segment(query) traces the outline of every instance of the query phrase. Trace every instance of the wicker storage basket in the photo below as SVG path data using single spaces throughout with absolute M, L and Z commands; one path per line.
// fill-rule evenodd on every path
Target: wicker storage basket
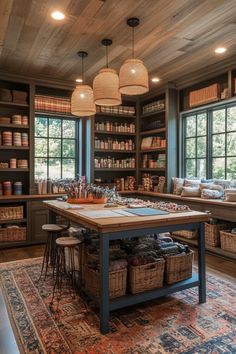
M 129 288 L 132 294 L 134 294 L 146 291 L 153 289 L 162 287 L 163 285 L 164 275 L 165 261 L 164 259 L 157 262 L 139 266 L 135 266 L 129 265 Z
M 192 250 L 189 254 L 184 253 L 176 255 L 171 255 L 166 257 L 165 282 L 168 284 L 172 284 L 188 278 L 192 277 L 192 270 L 193 256 L 194 252 Z
M 220 231 L 220 237 L 221 247 L 223 250 L 231 252 L 236 253 L 236 234 L 231 233 L 231 231 L 229 230 L 222 230 L 224 231 Z
M 220 85 L 216 83 L 204 88 L 200 89 L 190 92 L 189 97 L 189 106 L 192 107 L 199 105 L 205 104 L 211 102 L 218 101 L 220 98 Z
M 175 231 L 171 233 L 174 236 L 178 236 L 183 237 L 187 239 L 197 239 L 198 234 L 197 230 L 181 230 L 179 231 Z
M 1 221 L 10 220 L 22 219 L 23 218 L 24 208 L 23 206 L 18 206 L 16 207 L 0 207 L 0 219 Z
M 20 227 L 18 228 L 0 228 L 0 242 L 11 242 L 22 241 L 26 240 L 26 227 Z
M 127 276 L 127 268 L 124 269 L 110 272 L 109 273 L 109 294 L 110 298 L 115 298 L 123 296 L 126 292 Z M 86 273 L 85 282 L 85 287 L 88 291 L 90 293 L 97 298 L 101 297 L 100 296 L 100 273 L 92 269 L 87 266 L 85 266 L 85 275 Z
M 206 245 L 213 246 L 211 247 L 216 247 L 220 246 L 220 230 L 225 230 L 229 228 L 231 226 L 227 223 L 212 224 L 206 223 L 205 223 L 205 241 Z

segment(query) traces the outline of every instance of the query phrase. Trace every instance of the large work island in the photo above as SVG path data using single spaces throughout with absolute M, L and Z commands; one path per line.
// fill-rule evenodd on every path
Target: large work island
M 105 209 L 103 205 L 84 204 L 82 209 L 78 209 L 74 210 L 65 208 L 66 203 L 58 201 L 44 201 L 45 205 L 50 211 L 50 216 L 51 222 L 54 222 L 57 214 L 62 216 L 67 219 L 90 229 L 95 230 L 100 233 L 100 267 L 101 271 L 100 278 L 100 292 L 101 296 L 98 305 L 100 309 L 100 329 L 103 334 L 109 332 L 109 317 L 110 311 L 133 305 L 139 303 L 161 297 L 186 289 L 193 287 L 198 287 L 199 291 L 199 303 L 204 303 L 206 299 L 205 266 L 204 222 L 208 221 L 208 216 L 206 213 L 194 211 L 175 213 L 171 213 L 164 215 L 140 216 L 128 216 L 95 218 L 91 216 L 83 214 L 87 211 L 104 211 L 112 209 Z M 180 230 L 199 229 L 198 244 L 199 249 L 198 256 L 198 274 L 193 273 L 192 277 L 183 281 L 157 289 L 134 295 L 128 295 L 112 300 L 109 299 L 109 241 L 114 240 L 127 239 L 133 237 L 141 237 L 148 234 Z M 114 212 L 118 209 L 114 207 Z

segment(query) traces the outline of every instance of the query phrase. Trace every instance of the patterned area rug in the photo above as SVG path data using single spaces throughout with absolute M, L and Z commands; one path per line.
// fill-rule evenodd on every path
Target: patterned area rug
M 208 292 L 207 303 L 199 306 L 197 288 L 190 289 L 161 300 L 153 301 L 126 309 L 123 309 L 112 314 L 110 323 L 111 332 L 104 336 L 99 333 L 99 318 L 91 302 L 86 298 L 78 296 L 73 300 L 69 294 L 65 293 L 56 311 L 57 303 L 56 301 L 54 311 L 50 310 L 50 305 L 52 290 L 52 282 L 49 276 L 47 281 L 40 281 L 39 286 L 35 285 L 40 273 L 41 259 L 34 259 L 0 264 L 0 273 L 1 285 L 7 306 L 9 315 L 21 353 L 80 354 L 142 354 L 177 353 L 194 354 L 205 353 L 209 354 L 228 353 L 236 353 L 236 281 L 224 279 L 217 275 L 209 273 L 207 286 Z

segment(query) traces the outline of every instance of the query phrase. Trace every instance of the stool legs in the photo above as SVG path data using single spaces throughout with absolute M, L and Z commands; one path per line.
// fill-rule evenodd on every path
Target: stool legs
M 58 303 L 61 298 L 63 289 L 63 281 L 65 277 L 65 285 L 67 279 L 72 298 L 74 298 L 76 294 L 76 278 L 75 271 L 76 273 L 75 264 L 75 256 L 74 247 L 67 247 L 57 246 L 56 263 L 55 270 L 56 268 L 56 274 L 51 303 L 52 306 L 55 297 L 56 295 Z M 66 247 L 68 250 L 68 269 L 67 267 L 65 257 L 65 251 Z
M 53 301 L 56 293 L 57 291 L 57 300 L 59 301 L 60 297 L 61 299 L 62 288 L 63 278 L 63 274 L 65 270 L 65 257 L 64 248 L 60 247 L 57 248 L 56 259 L 56 275 L 55 282 L 54 284 L 52 297 L 51 304 L 53 304 Z
M 44 271 L 44 267 L 45 269 L 45 280 L 47 275 L 49 264 L 49 260 L 51 245 L 51 236 L 49 233 L 48 235 L 45 247 L 43 259 L 41 270 L 40 276 L 39 279 L 40 280 Z

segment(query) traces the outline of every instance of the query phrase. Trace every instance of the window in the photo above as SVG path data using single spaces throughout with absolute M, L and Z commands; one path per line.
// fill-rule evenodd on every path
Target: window
M 183 136 L 184 140 L 183 157 L 184 162 L 183 171 L 184 176 L 189 177 L 197 177 L 227 179 L 236 179 L 236 105 L 231 104 L 214 108 L 210 108 L 203 111 L 197 111 L 188 115 L 183 115 Z
M 44 178 L 50 178 L 54 179 L 65 178 L 74 178 L 77 172 L 78 168 L 77 158 L 78 154 L 78 120 L 54 117 L 50 117 L 38 115 L 35 119 L 35 179 Z

